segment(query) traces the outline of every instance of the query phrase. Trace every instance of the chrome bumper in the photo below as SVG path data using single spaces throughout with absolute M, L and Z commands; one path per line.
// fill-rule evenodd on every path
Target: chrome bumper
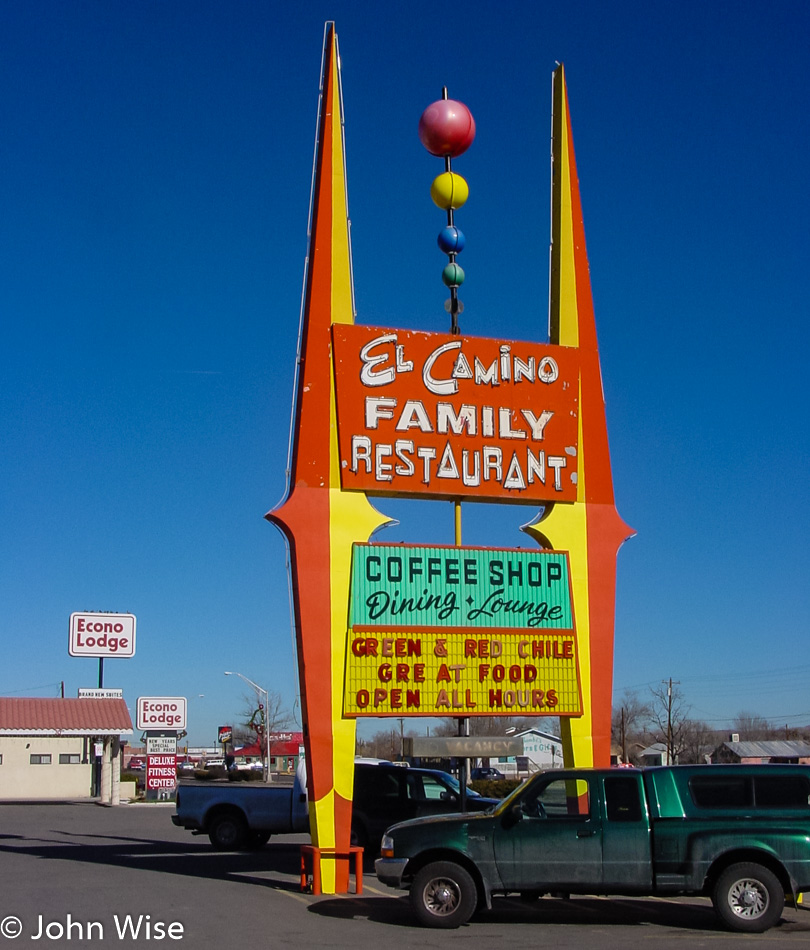
M 395 888 L 402 888 L 402 878 L 409 859 L 403 858 L 378 858 L 375 862 L 375 869 L 378 880 L 390 887 Z

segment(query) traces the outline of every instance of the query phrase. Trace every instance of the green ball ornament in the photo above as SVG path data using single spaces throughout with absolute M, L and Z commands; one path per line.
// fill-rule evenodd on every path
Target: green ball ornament
M 449 288 L 458 287 L 464 282 L 465 276 L 464 272 L 461 266 L 454 262 L 450 262 L 444 269 L 442 273 L 442 279 L 444 284 Z

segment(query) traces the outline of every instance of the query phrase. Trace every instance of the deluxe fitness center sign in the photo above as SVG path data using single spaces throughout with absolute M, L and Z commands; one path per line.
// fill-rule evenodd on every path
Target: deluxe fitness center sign
M 581 711 L 576 641 L 567 553 L 462 547 L 355 544 L 353 549 L 349 631 L 347 640 L 344 712 L 347 716 L 536 715 L 578 715 Z

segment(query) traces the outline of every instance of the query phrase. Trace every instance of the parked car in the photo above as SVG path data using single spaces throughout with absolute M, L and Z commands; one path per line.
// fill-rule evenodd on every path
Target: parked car
M 306 764 L 303 760 L 299 765 L 293 785 L 269 785 L 184 782 L 177 788 L 176 811 L 172 818 L 175 825 L 186 828 L 194 834 L 207 834 L 216 850 L 232 850 L 263 845 L 272 834 L 301 832 L 309 829 L 306 789 Z M 352 844 L 359 845 L 370 854 L 377 855 L 383 832 L 391 825 L 406 819 L 459 811 L 460 786 L 454 777 L 442 771 L 418 768 L 404 768 L 390 763 L 376 764 L 356 762 L 351 832 Z M 471 789 L 466 790 L 466 803 L 468 811 L 479 811 L 498 805 L 498 800 L 483 797 Z
M 393 823 L 407 819 L 459 811 L 460 785 L 452 775 L 444 771 L 413 767 L 403 768 L 394 764 L 367 764 L 359 762 L 355 764 L 355 785 L 352 816 L 352 840 L 366 850 L 378 853 L 380 840 L 386 829 Z M 499 799 L 485 798 L 470 788 L 466 790 L 466 811 L 479 812 L 498 805 Z
M 478 767 L 472 769 L 470 775 L 472 781 L 483 780 L 500 780 L 505 778 L 504 774 L 496 768 L 490 767 Z
M 176 826 L 186 828 L 194 834 L 207 834 L 215 850 L 226 851 L 262 847 L 273 834 L 300 833 L 307 831 L 309 826 L 305 775 L 300 767 L 292 786 L 258 785 L 254 783 L 219 783 L 181 782 L 177 788 L 173 821 Z
M 545 893 L 661 896 L 681 894 L 710 896 L 718 916 L 731 930 L 761 934 L 779 921 L 787 896 L 810 891 L 810 768 L 797 765 L 708 765 L 619 770 L 557 770 L 541 773 L 518 788 L 493 811 L 482 815 L 440 816 L 401 823 L 387 830 L 376 865 L 378 880 L 392 887 L 409 889 L 414 916 L 425 926 L 452 928 L 465 923 L 477 908 L 491 908 L 494 894 L 519 893 L 529 900 Z

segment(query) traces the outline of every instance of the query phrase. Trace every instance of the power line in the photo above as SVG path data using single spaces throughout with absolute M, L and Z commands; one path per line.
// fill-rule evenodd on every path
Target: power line
M 62 681 L 56 681 L 58 682 L 23 688 L 24 689 L 4 691 L 4 695 L 15 695 L 26 694 L 37 690 L 61 688 Z
M 792 666 L 788 669 L 784 668 L 733 674 L 733 682 L 754 679 L 761 683 L 763 679 L 771 676 L 779 678 L 778 686 L 784 686 L 785 680 L 790 677 L 798 677 L 806 681 L 806 677 L 810 670 L 810 665 Z M 689 684 L 710 681 L 716 683 L 717 673 L 703 675 L 691 676 L 684 679 L 683 684 Z M 631 685 L 617 686 L 613 688 L 613 693 L 657 685 L 658 679 Z

